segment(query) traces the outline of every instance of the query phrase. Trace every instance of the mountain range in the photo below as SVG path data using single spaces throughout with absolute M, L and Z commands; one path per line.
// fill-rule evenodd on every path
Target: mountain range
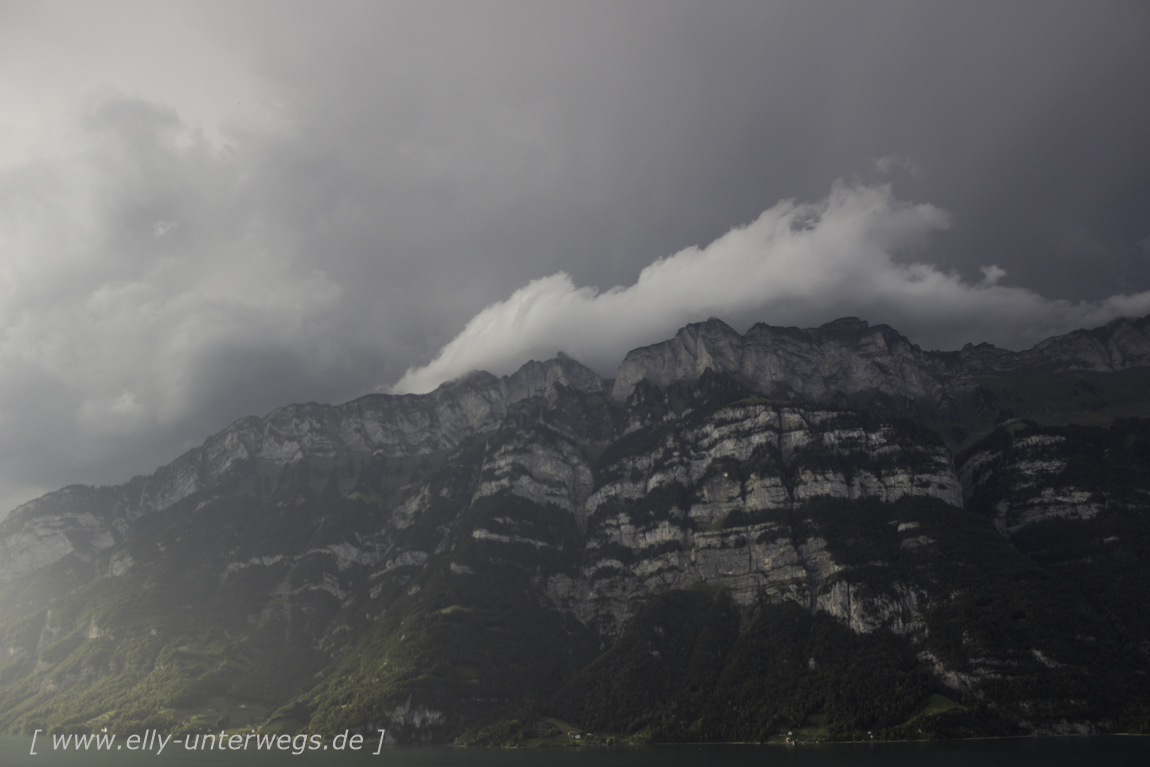
M 925 352 L 890 327 L 847 317 L 811 330 L 755 325 L 742 335 L 717 319 L 686 326 L 668 341 L 631 351 L 610 380 L 562 354 L 501 377 L 477 371 L 423 395 L 370 395 L 341 405 L 297 404 L 238 421 L 153 473 L 114 487 L 70 486 L 25 504 L 0 522 L 0 728 L 11 732 L 198 731 L 225 729 L 329 733 L 383 729 L 396 741 L 500 745 L 567 742 L 572 729 L 602 740 L 763 741 L 787 737 L 852 739 L 1150 730 L 1150 316 L 1069 333 L 1016 353 L 984 344 L 950 352 Z

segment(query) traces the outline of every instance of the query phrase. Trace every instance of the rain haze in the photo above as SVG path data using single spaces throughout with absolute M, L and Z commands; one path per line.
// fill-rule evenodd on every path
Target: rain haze
M 925 348 L 951 349 L 973 340 L 1021 350 L 1053 334 L 1150 311 L 1150 6 L 1143 2 L 665 2 L 65 3 L 0 1 L 0 516 L 21 502 L 70 483 L 113 484 L 155 469 L 238 418 L 294 402 L 340 402 L 372 392 L 422 392 L 477 367 L 499 374 L 562 351 L 610 376 L 629 348 L 665 339 L 686 323 L 717 315 L 742 332 L 754 322 L 812 327 L 848 314 L 891 325 Z

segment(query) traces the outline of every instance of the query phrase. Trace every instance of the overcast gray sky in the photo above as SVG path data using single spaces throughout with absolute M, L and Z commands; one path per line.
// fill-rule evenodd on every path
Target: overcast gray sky
M 423 391 L 476 366 L 502 373 L 561 349 L 609 374 L 628 348 L 664 339 L 685 323 L 717 315 L 742 330 L 753 323 L 816 325 L 850 313 L 892 325 L 926 348 L 955 348 L 970 339 L 1022 349 L 1052 334 L 1150 311 L 1150 9 L 1146 2 L 928 2 L 324 2 L 0 2 L 0 515 L 17 503 L 72 482 L 112 484 L 154 469 L 237 418 L 298 401 L 339 402 L 373 391 Z

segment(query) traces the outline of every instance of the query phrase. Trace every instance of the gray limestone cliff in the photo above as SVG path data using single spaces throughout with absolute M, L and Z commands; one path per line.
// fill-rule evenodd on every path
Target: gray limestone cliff
M 500 378 L 478 371 L 425 395 L 371 395 L 337 406 L 309 403 L 278 408 L 264 417 L 244 417 L 148 477 L 136 477 L 124 486 L 93 488 L 74 485 L 20 506 L 0 523 L 0 583 L 57 561 L 70 553 L 84 559 L 120 540 L 127 524 L 140 516 L 164 510 L 196 492 L 212 488 L 237 464 L 255 460 L 279 466 L 309 458 L 329 458 L 347 452 L 396 456 L 419 455 L 453 448 L 471 436 L 498 429 L 512 404 L 533 397 L 550 398 L 558 385 L 589 393 L 603 390 L 604 383 L 595 373 L 562 354 L 549 362 L 529 362 L 513 375 Z
M 674 381 L 699 377 L 707 368 L 731 375 L 758 392 L 826 402 L 861 392 L 878 392 L 911 400 L 938 399 L 946 394 L 971 388 L 971 377 L 987 372 L 1016 372 L 1039 369 L 1114 371 L 1150 365 L 1150 318 L 1116 320 L 1103 327 L 1048 339 L 1028 350 L 1015 353 L 986 344 L 965 346 L 960 352 L 926 352 L 886 325 L 871 326 L 858 318 L 843 318 L 814 329 L 780 328 L 757 323 L 742 336 L 718 319 L 685 326 L 670 340 L 628 352 L 614 382 L 613 394 L 624 399 L 642 379 L 663 387 Z
M 0 676 L 25 690 L 15 713 L 0 712 L 0 726 L 33 722 L 53 705 L 47 696 L 127 674 L 170 672 L 188 634 L 203 638 L 199 657 L 227 656 L 176 699 L 195 701 L 226 687 L 219 672 L 260 665 L 253 657 L 288 658 L 300 668 L 290 685 L 272 673 L 258 678 L 268 700 L 311 694 L 292 715 L 338 729 L 366 724 L 344 718 L 349 699 L 371 700 L 378 722 L 408 740 L 432 739 L 464 719 L 438 683 L 462 673 L 470 687 L 490 659 L 463 662 L 459 636 L 490 637 L 505 656 L 516 642 L 560 641 L 573 659 L 579 648 L 620 643 L 645 608 L 667 595 L 705 589 L 724 595 L 743 631 L 766 609 L 792 610 L 833 622 L 859 641 L 902 642 L 932 680 L 972 705 L 1014 680 L 1075 668 L 1076 654 L 1149 653 L 1137 643 L 1150 627 L 1128 578 L 1107 592 L 1119 562 L 1141 562 L 1150 444 L 1139 422 L 1119 419 L 1145 405 L 1139 373 L 1150 360 L 1150 319 L 1125 320 L 1055 338 L 1019 354 L 983 345 L 948 353 L 924 352 L 892 329 L 849 317 L 811 330 L 756 325 L 742 335 L 716 319 L 686 327 L 666 342 L 630 352 L 610 380 L 566 357 L 528 364 L 508 377 L 474 372 L 424 395 L 370 395 L 341 405 L 297 404 L 238 421 L 152 474 L 115 487 L 70 486 L 23 505 L 0 522 L 0 614 Z M 1114 423 L 1109 432 L 1029 423 L 1012 414 L 1029 386 L 1042 394 L 1041 411 Z M 533 666 L 539 679 L 571 678 L 564 655 Z M 458 705 L 519 705 L 512 693 L 488 693 Z M 371 681 L 353 697 L 332 680 L 362 678 Z M 362 655 L 376 665 L 351 673 L 346 665 Z M 412 648 L 442 645 L 448 661 Z M 130 657 L 117 654 L 126 637 L 138 642 Z

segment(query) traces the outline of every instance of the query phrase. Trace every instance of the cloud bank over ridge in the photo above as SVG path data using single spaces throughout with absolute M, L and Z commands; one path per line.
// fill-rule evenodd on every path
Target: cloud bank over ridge
M 476 367 L 502 372 L 563 350 L 610 376 L 627 349 L 664 339 L 685 323 L 716 315 L 741 330 L 758 321 L 812 326 L 849 313 L 890 324 L 928 348 L 984 339 L 1017 349 L 1054 333 L 1147 309 L 1138 294 L 1150 288 L 1150 101 L 1150 6 L 1125 0 L 1050 0 L 1041 25 L 1027 4 L 901 0 L 830 4 L 783 0 L 766 3 L 582 3 L 343 1 L 329 4 L 107 0 L 100 3 L 0 2 L 0 517 L 15 505 L 70 483 L 113 484 L 155 469 L 235 420 L 294 402 L 344 402 L 407 376 L 400 388 L 421 389 Z M 836 177 L 892 183 L 894 191 L 848 183 L 820 203 Z
M 849 314 L 892 325 L 926 348 L 956 348 L 967 341 L 986 342 L 1017 349 L 1074 329 L 1099 325 L 1117 317 L 1150 314 L 1150 292 L 1077 302 L 1047 298 L 1031 290 L 999 284 L 1007 272 L 993 264 L 982 266 L 983 279 L 974 283 L 925 263 L 900 258 L 927 245 L 933 233 L 950 227 L 950 215 L 934 205 L 896 200 L 889 185 L 847 184 L 839 180 L 824 199 L 814 203 L 778 202 L 749 224 L 731 230 L 704 248 L 690 247 L 647 265 L 633 285 L 605 290 L 577 286 L 565 271 L 531 281 L 504 301 L 487 306 L 425 366 L 410 368 L 391 390 L 396 393 L 423 393 L 475 369 L 506 375 L 530 359 L 548 359 L 561 351 L 609 375 L 628 350 L 668 338 L 682 325 L 711 316 L 754 319 L 777 325 L 814 325 Z

